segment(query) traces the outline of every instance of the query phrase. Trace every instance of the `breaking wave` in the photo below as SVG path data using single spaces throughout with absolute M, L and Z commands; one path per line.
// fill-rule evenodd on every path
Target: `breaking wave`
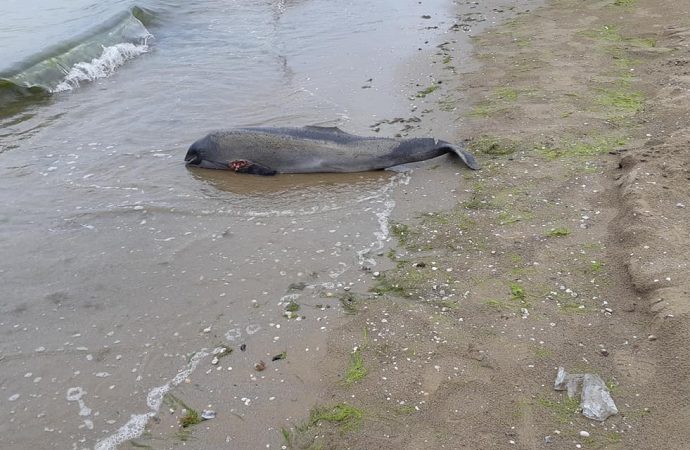
M 145 24 L 151 20 L 152 16 L 150 12 L 138 7 L 117 15 L 106 22 L 71 41 L 60 44 L 44 52 L 30 57 L 7 72 L 0 74 L 0 113 L 6 109 L 15 110 L 18 104 L 28 104 L 44 99 L 52 93 L 74 89 L 82 83 L 110 76 L 122 64 L 148 51 L 148 42 L 152 36 Z
M 114 72 L 116 68 L 122 65 L 128 60 L 148 51 L 147 44 L 137 45 L 130 43 L 121 43 L 113 46 L 103 47 L 103 52 L 101 56 L 93 59 L 89 62 L 80 62 L 75 64 L 64 77 L 63 81 L 53 88 L 51 92 L 59 92 L 73 89 L 79 86 L 81 82 L 90 81 L 110 76 Z

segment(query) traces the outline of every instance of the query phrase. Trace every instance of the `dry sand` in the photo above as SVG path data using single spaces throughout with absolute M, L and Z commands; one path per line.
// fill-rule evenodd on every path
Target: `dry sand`
M 668 0 L 556 1 L 477 37 L 475 50 L 482 67 L 464 75 L 450 44 L 440 49 L 436 60 L 441 86 L 423 99 L 428 108 L 456 115 L 459 139 L 468 137 L 484 168 L 478 173 L 463 172 L 457 184 L 460 202 L 451 209 L 400 220 L 391 227 L 399 242 L 388 254 L 394 268 L 371 278 L 380 296 L 352 292 L 352 319 L 328 337 L 328 356 L 321 366 L 321 378 L 328 386 L 311 415 L 285 432 L 287 448 L 636 448 L 690 448 L 690 385 L 687 378 L 690 355 L 690 308 L 688 266 L 690 209 L 690 3 Z M 599 423 L 580 416 L 575 403 L 552 388 L 558 365 L 572 372 L 596 372 L 606 381 L 621 413 Z

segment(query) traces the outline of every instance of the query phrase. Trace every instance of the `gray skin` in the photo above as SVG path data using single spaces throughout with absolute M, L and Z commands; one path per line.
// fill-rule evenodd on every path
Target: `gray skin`
M 185 160 L 188 166 L 216 169 L 232 170 L 236 172 L 263 175 L 272 175 L 279 173 L 351 172 L 377 170 L 408 163 L 426 160 L 449 153 L 457 154 L 468 167 L 475 170 L 480 169 L 474 157 L 462 147 L 431 138 L 398 139 L 355 136 L 334 127 L 307 126 L 300 128 L 242 128 L 213 132 L 193 143 L 187 153 Z

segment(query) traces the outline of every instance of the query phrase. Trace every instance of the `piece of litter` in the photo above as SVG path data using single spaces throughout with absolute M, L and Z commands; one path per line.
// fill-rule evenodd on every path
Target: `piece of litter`
M 604 381 L 597 374 L 568 374 L 563 367 L 559 367 L 557 376 L 554 385 L 554 390 L 567 390 L 568 396 L 573 398 L 581 388 L 581 402 L 580 407 L 584 416 L 597 421 L 603 421 L 612 415 L 618 414 L 618 410 L 614 402 Z

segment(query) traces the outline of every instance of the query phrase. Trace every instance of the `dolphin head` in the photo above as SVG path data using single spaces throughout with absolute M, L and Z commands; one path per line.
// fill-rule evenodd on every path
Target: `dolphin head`
M 225 160 L 219 156 L 218 145 L 213 135 L 209 134 L 193 143 L 188 150 L 185 159 L 186 165 L 196 167 L 214 169 L 230 170 L 229 161 Z
M 277 170 L 252 160 L 246 159 L 247 152 L 242 150 L 241 145 L 239 147 L 232 145 L 232 139 L 224 139 L 224 133 L 215 132 L 209 134 L 193 143 L 188 150 L 185 159 L 186 165 L 188 166 L 211 169 L 231 170 L 237 173 L 242 173 L 268 176 L 277 174 Z

